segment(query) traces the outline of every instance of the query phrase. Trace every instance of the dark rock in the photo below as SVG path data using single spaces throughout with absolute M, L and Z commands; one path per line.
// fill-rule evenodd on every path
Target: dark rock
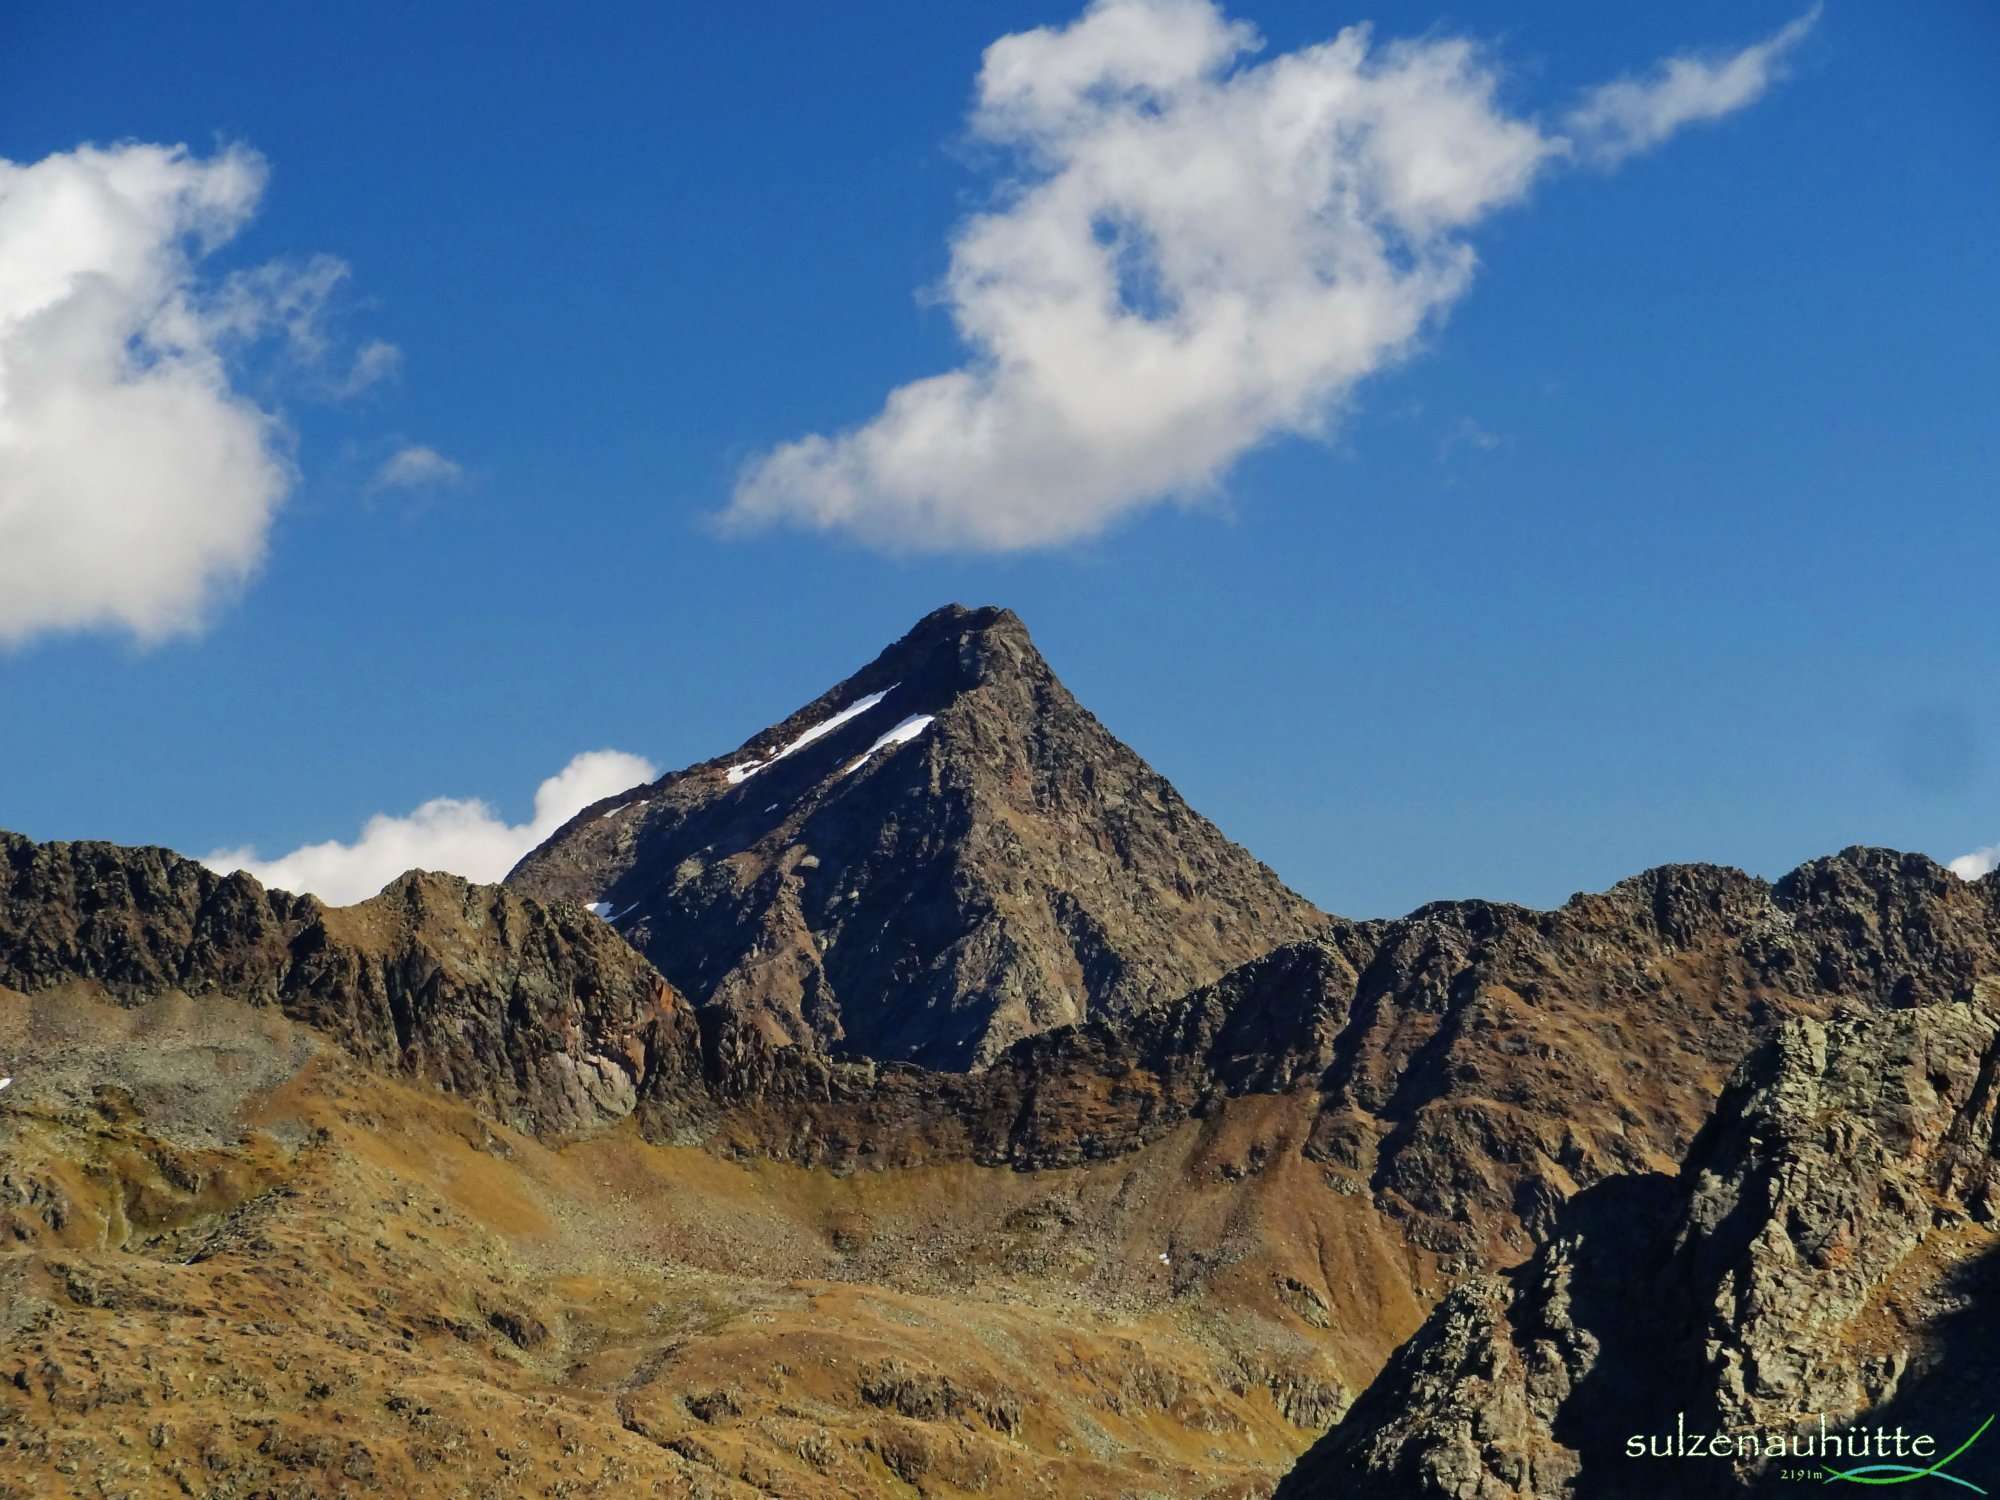
M 1068 694 L 1010 611 L 952 606 L 934 612 L 862 670 L 727 757 L 703 763 L 588 808 L 521 862 L 508 883 L 538 898 L 607 903 L 620 930 L 698 1005 L 721 1008 L 776 1041 L 959 1072 L 989 1063 L 1014 1040 L 1070 1023 L 1115 1022 L 1214 980 L 1232 967 L 1318 927 L 1322 916 L 1208 822 Z M 867 753 L 886 730 L 918 715 L 933 721 L 912 740 Z M 779 759 L 779 752 L 876 693 L 881 702 Z M 763 767 L 734 783 L 731 768 Z

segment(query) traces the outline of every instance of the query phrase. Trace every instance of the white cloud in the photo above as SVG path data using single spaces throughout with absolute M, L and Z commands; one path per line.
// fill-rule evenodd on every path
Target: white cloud
M 1592 90 L 1565 122 L 1585 153 L 1598 162 L 1613 163 L 1658 145 L 1686 125 L 1715 120 L 1756 102 L 1778 77 L 1781 63 L 1816 24 L 1821 8 L 1817 6 L 1764 40 L 1733 54 L 1718 57 L 1676 56 L 1661 63 L 1649 77 L 1621 79 Z
M 260 860 L 253 849 L 216 850 L 201 862 L 222 873 L 243 869 L 268 886 L 315 895 L 331 904 L 345 905 L 371 896 L 409 869 L 447 871 L 481 883 L 497 882 L 527 853 L 588 804 L 658 778 L 658 768 L 642 757 L 610 749 L 581 753 L 537 788 L 529 822 L 509 825 L 483 800 L 443 797 L 426 801 L 406 816 L 378 814 L 368 819 L 355 843 L 333 841 L 305 846 L 270 860 Z
M 429 488 L 454 484 L 463 478 L 463 467 L 431 447 L 413 445 L 400 448 L 379 467 L 368 487 L 375 490 L 396 488 L 405 489 Z
M 296 355 L 315 360 L 324 349 L 317 317 L 347 269 L 331 257 L 256 268 L 205 284 L 200 262 L 237 233 L 255 209 L 268 175 L 261 157 L 238 146 L 200 160 L 179 147 L 131 144 L 108 148 L 85 146 L 25 165 L 0 159 L 0 647 L 49 631 L 112 628 L 149 642 L 198 629 L 215 603 L 247 579 L 261 560 L 272 517 L 293 482 L 285 432 L 276 418 L 233 389 L 225 356 L 246 340 L 276 334 Z
M 383 381 L 391 379 L 401 371 L 403 357 L 401 350 L 393 343 L 378 339 L 369 341 L 358 350 L 348 373 L 333 384 L 333 394 L 340 399 L 350 398 Z
M 975 135 L 1019 154 L 1023 176 L 955 233 L 942 294 L 970 356 L 960 368 L 894 389 L 875 418 L 844 434 L 807 436 L 762 455 L 743 472 L 723 521 L 733 529 L 781 523 L 852 534 L 883 547 L 1017 549 L 1084 538 L 1145 505 L 1201 498 L 1248 449 L 1276 435 L 1323 433 L 1359 381 L 1402 357 L 1468 287 L 1476 260 L 1465 234 L 1578 146 L 1501 107 L 1493 65 L 1474 43 L 1449 37 L 1375 45 L 1366 27 L 1348 28 L 1330 42 L 1250 63 L 1261 41 L 1208 0 L 1096 0 L 1074 24 L 1006 36 L 986 50 L 971 123 Z M 1590 96 L 1597 141 L 1663 131 L 1755 97 L 1735 59 L 1711 65 L 1730 81 L 1699 97 L 1677 59 L 1671 102 L 1638 112 L 1643 84 L 1626 104 Z M 1762 79 L 1790 29 L 1744 54 Z
M 1964 880 L 1974 880 L 1991 872 L 2000 867 L 2000 844 L 1980 848 L 1949 861 L 1947 868 Z

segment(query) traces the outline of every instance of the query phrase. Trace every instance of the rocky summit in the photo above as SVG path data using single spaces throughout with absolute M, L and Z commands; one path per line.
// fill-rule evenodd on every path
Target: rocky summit
M 1122 1018 L 1186 992 L 1320 924 L 1320 914 L 1199 814 L 1067 692 L 1011 611 L 948 606 L 929 615 L 862 669 L 734 751 L 589 807 L 522 861 L 507 883 L 536 898 L 590 903 L 699 1007 L 718 1007 L 780 1043 L 960 1071 L 987 1065 L 1014 1040 L 1066 1024 Z
M 1548 910 L 1457 900 L 1384 922 L 1321 917 L 1199 817 L 1065 693 L 1011 614 L 950 608 L 742 750 L 590 807 L 496 887 L 413 871 L 359 904 L 335 908 L 153 849 L 0 837 L 0 1496 L 905 1497 L 1611 1500 L 1782 1490 L 1795 1468 L 1734 1447 L 1817 1418 L 1933 1434 L 1948 1452 L 1990 1414 L 2000 1270 L 2000 874 L 1964 881 L 1922 856 L 1852 847 L 1769 882 L 1717 865 L 1666 865 Z M 1652 1441 L 1686 1429 L 1732 1434 L 1726 1455 L 1654 1457 Z

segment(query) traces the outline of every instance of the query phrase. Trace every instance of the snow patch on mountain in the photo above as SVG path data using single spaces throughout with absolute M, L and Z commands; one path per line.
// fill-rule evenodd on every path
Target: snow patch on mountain
M 905 743 L 918 737 L 934 720 L 934 715 L 922 714 L 908 716 L 882 735 L 860 756 L 843 768 L 841 775 L 846 775 L 857 769 L 878 751 L 890 746 Z
M 727 769 L 727 779 L 731 785 L 739 784 L 878 705 L 898 684 L 892 684 L 889 688 L 867 695 L 829 719 L 813 726 L 765 760 L 745 762 Z

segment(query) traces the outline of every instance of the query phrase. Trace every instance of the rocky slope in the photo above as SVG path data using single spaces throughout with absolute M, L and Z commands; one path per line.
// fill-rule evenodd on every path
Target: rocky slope
M 572 906 L 545 907 L 501 887 L 480 887 L 453 876 L 411 872 L 368 901 L 342 909 L 263 887 L 243 873 L 224 877 L 168 851 L 89 843 L 38 844 L 0 831 L 0 984 L 28 993 L 79 981 L 126 1002 L 170 992 L 224 996 L 275 1007 L 333 1037 L 356 1056 L 458 1093 L 504 1122 L 540 1132 L 574 1131 L 629 1115 L 643 1081 L 656 1099 L 684 1099 L 700 1089 L 698 1044 L 692 1011 L 644 960 L 594 917 Z
M 1298 934 L 1224 969 L 1225 920 L 1197 921 L 1200 858 L 1265 879 L 1114 746 L 1050 762 L 988 720 L 994 694 L 1030 718 L 1066 701 L 1007 617 L 946 615 L 785 727 L 733 784 L 719 762 L 593 809 L 530 862 L 553 899 L 417 873 L 337 910 L 153 850 L 0 840 L 0 1073 L 0 1274 L 27 1355 L 1 1367 L 0 1439 L 33 1458 L 39 1494 L 124 1471 L 199 1494 L 324 1494 L 363 1480 L 416 1493 L 1259 1494 L 1375 1380 L 1290 1482 L 1289 1494 L 1624 1495 L 1629 1475 L 1603 1442 L 1681 1412 L 1769 1422 L 1791 1402 L 1959 1414 L 1993 1296 L 1991 995 L 2000 976 L 2000 877 L 1965 883 L 1922 857 L 1851 848 L 1771 884 L 1716 866 L 1666 866 L 1548 911 L 1464 901 L 1361 924 L 1288 910 Z M 1159 923 L 1186 925 L 1147 981 L 1219 969 L 1174 997 L 1151 993 L 1121 957 L 1083 1020 L 1012 1004 L 1085 951 L 1054 918 L 1064 897 L 982 907 L 1058 875 L 1144 950 Z M 593 860 L 619 857 L 638 903 L 721 945 L 672 960 L 708 988 L 697 1006 L 579 898 L 604 896 Z M 891 1045 L 875 992 L 836 987 L 819 1022 L 756 976 L 806 957 L 827 982 L 862 972 L 937 1003 Z M 1001 989 L 960 986 L 971 969 L 890 962 L 944 921 L 1001 922 Z M 825 926 L 786 927 L 834 848 L 871 818 L 881 863 Z M 796 797 L 793 825 L 737 847 L 726 880 L 707 860 L 758 784 Z M 924 732 L 869 753 L 894 692 L 940 681 Z M 655 885 L 638 853 L 687 847 L 685 880 Z M 96 1353 L 121 1344 L 157 1361 L 137 1388 Z M 787 755 L 804 730 L 881 691 L 889 697 Z M 1098 861 L 1058 849 L 1054 827 L 1103 835 Z M 197 1390 L 169 1352 L 194 1339 L 210 1369 Z M 1066 1384 L 1039 1407 L 1027 1395 L 1050 1369 Z M 338 1421 L 311 1393 L 338 1378 Z M 623 926 L 663 951 L 669 927 Z M 936 1068 L 907 1060 L 954 1036 Z
M 1515 1273 L 1477 1277 L 1454 1289 L 1343 1420 L 1280 1487 L 1279 1495 L 1533 1500 L 1638 1493 L 1694 1496 L 1783 1487 L 1785 1468 L 1821 1465 L 1770 1462 L 1761 1436 L 1753 1456 L 1738 1455 L 1734 1434 L 1817 1435 L 1821 1415 L 1835 1431 L 1855 1422 L 1935 1436 L 1934 1456 L 1948 1452 L 1990 1416 L 2000 1363 L 1992 1338 L 2000 1265 L 2000 983 L 1988 982 L 1975 1001 L 1789 1023 L 1745 1061 L 1675 1177 L 1617 1179 L 1572 1201 L 1557 1218 L 1555 1238 Z M 1650 1440 L 1673 1437 L 1683 1416 L 1687 1432 L 1733 1435 L 1724 1458 L 1653 1458 Z
M 1344 1407 L 1345 1390 L 1421 1317 L 1399 1246 L 1352 1221 L 1351 1206 L 1287 1145 L 1305 1121 L 1280 1101 L 1242 1100 L 1114 1161 L 1028 1173 L 948 1163 L 835 1174 L 644 1141 L 628 1124 L 553 1143 L 492 1122 L 457 1098 L 386 1076 L 272 1006 L 174 993 L 116 1005 L 70 984 L 26 996 L 0 988 L 0 1058 L 20 1075 L 0 1105 L 0 1497 L 205 1496 L 615 1497 L 1150 1496 L 1250 1500 Z
M 0 899 L 0 1043 L 21 1079 L 0 1106 L 0 1257 L 12 1351 L 0 1431 L 34 1493 L 326 1494 L 369 1482 L 413 1494 L 1262 1494 L 1434 1305 L 1432 1318 L 1289 1482 L 1288 1494 L 1620 1495 L 1633 1492 L 1605 1437 L 1658 1429 L 1662 1410 L 1765 1423 L 1797 1401 L 1894 1413 L 1942 1434 L 1977 1402 L 1990 1315 L 1996 890 L 1911 857 L 1854 849 L 1769 886 L 1727 870 L 1673 866 L 1546 913 L 1462 902 L 1389 923 L 1331 923 L 1167 1005 L 1022 1039 L 977 1074 L 825 1059 L 714 1007 L 699 1014 L 588 912 L 438 877 L 406 877 L 375 900 L 335 911 L 152 851 L 7 839 Z M 1703 1129 L 1729 1050 L 1779 1026 Z M 386 1074 L 459 1096 L 432 1105 Z
M 85 980 L 127 997 L 169 988 L 268 1002 L 338 1038 L 360 1057 L 440 1085 L 525 1128 L 562 1133 L 635 1114 L 650 1137 L 832 1167 L 959 1161 L 1037 1169 L 1119 1157 L 1241 1095 L 1297 1094 L 1311 1114 L 1301 1154 L 1392 1219 L 1409 1244 L 1467 1268 L 1519 1259 L 1578 1190 L 1617 1174 L 1672 1170 L 1740 1056 L 1785 1016 L 1824 1016 L 1838 1003 L 1880 1007 L 1970 996 L 1982 976 L 2000 975 L 2000 881 L 1963 882 L 1924 858 L 1859 849 L 1810 863 L 1774 886 L 1720 867 L 1668 866 L 1546 912 L 1477 902 L 1438 904 L 1395 922 L 1326 922 L 1311 939 L 1284 945 L 1175 1001 L 1024 1038 L 975 1073 L 834 1058 L 780 1040 L 729 1006 L 695 1008 L 592 915 L 440 876 L 404 877 L 374 900 L 341 910 L 214 874 L 163 851 L 9 840 L 0 897 L 0 982 L 28 991 Z
M 1319 925 L 1321 915 L 1200 815 L 1065 690 L 1011 611 L 951 606 L 929 615 L 867 666 L 735 751 L 589 808 L 521 862 L 508 883 L 537 898 L 596 903 L 677 988 L 697 1002 L 749 1019 L 772 1041 L 959 1071 L 988 1064 L 1014 1040 L 1064 1024 L 1117 1019 L 1181 994 Z
M 1554 1209 L 1581 1188 L 1615 1174 L 1670 1170 L 1693 1138 L 1732 1068 L 1762 1033 L 1787 1016 L 1825 1016 L 1837 1003 L 1882 1007 L 1970 997 L 1981 976 L 2000 975 L 2000 882 L 1963 882 L 1924 857 L 1853 848 L 1802 867 L 1774 885 L 1714 866 L 1665 866 L 1547 912 L 1481 903 L 1446 903 L 1350 934 L 1358 977 L 1329 1068 L 1321 1078 L 1322 1114 L 1306 1151 L 1362 1182 L 1418 1243 L 1487 1261 L 1513 1259 L 1548 1232 Z

